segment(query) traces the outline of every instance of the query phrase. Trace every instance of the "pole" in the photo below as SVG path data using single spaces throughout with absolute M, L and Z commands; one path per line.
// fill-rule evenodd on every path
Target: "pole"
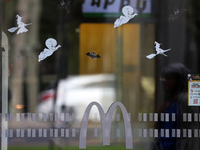
M 1 56 L 2 60 L 1 62 L 2 68 L 2 86 L 2 110 L 1 131 L 1 150 L 7 150 L 7 144 L 8 140 L 6 136 L 6 132 L 8 128 L 8 122 L 6 120 L 5 116 L 8 112 L 8 77 L 9 73 L 8 66 L 8 40 L 6 35 L 4 34 L 6 33 L 2 33 L 2 40 L 1 38 L 2 43 L 1 45 L 5 50 L 5 52 L 1 52 L 2 58 Z

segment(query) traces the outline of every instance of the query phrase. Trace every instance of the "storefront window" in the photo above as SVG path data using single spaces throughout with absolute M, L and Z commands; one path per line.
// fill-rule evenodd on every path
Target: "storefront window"
M 200 37 L 198 8 L 200 2 L 193 0 L 174 1 L 156 0 L 1 0 L 0 6 L 1 38 L 1 137 L 1 150 L 8 150 L 44 150 L 67 149 L 71 150 L 78 149 L 105 149 L 166 150 L 179 150 L 188 149 L 195 150 L 199 149 L 199 107 L 200 103 L 199 66 L 199 41 Z

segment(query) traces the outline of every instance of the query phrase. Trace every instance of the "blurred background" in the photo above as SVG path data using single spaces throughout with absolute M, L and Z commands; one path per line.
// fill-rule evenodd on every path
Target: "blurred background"
M 163 101 L 163 93 L 160 80 L 161 72 L 162 68 L 169 64 L 178 62 L 182 63 L 190 69 L 192 73 L 198 74 L 200 71 L 199 63 L 200 43 L 200 18 L 199 11 L 200 1 L 194 0 L 92 0 L 1 0 L 1 28 L 8 38 L 8 56 L 4 56 L 8 62 L 9 75 L 8 80 L 8 113 L 13 115 L 13 120 L 8 121 L 8 129 L 14 129 L 14 137 L 8 138 L 8 149 L 27 148 L 33 147 L 47 149 L 75 149 L 69 146 L 78 147 L 78 138 L 80 125 L 83 114 L 88 104 L 93 101 L 99 102 L 106 113 L 112 103 L 118 101 L 122 103 L 131 115 L 134 149 L 148 149 L 150 144 L 154 139 L 150 137 L 142 138 L 137 135 L 140 128 L 154 128 L 154 122 L 138 121 L 138 113 L 155 113 L 158 107 Z M 25 135 L 28 128 L 35 129 L 66 128 L 75 129 L 75 136 L 67 139 L 63 138 L 16 138 L 15 133 L 15 129 L 25 129 Z M 94 148 L 98 147 L 103 148 L 102 143 L 102 136 L 100 130 L 97 138 L 92 136 L 93 130 L 97 128 L 101 129 L 100 119 L 95 120 L 92 115 L 98 113 L 98 109 L 92 108 L 90 116 L 90 120 L 88 126 L 88 141 L 87 145 Z M 119 128 L 121 132 L 120 136 L 115 137 L 113 131 L 111 132 L 112 138 L 110 149 L 116 149 L 116 145 L 123 146 L 119 149 L 125 149 L 124 142 L 123 119 L 114 119 L 121 111 L 117 109 L 113 117 L 113 128 Z M 127 5 L 132 6 L 138 15 L 122 26 L 114 28 L 114 23 L 116 19 L 123 15 L 121 9 Z M 49 38 L 54 38 L 61 47 L 50 56 L 38 63 L 38 55 L 46 48 L 45 41 Z M 33 23 L 26 27 L 29 31 L 20 34 L 8 32 L 8 28 L 17 27 L 16 15 L 22 16 L 22 22 L 26 24 Z M 48 121 L 51 113 L 69 113 L 71 117 L 69 122 L 60 123 L 58 118 L 53 121 Z M 158 55 L 152 59 L 147 59 L 147 55 L 156 53 L 154 41 L 161 43 L 161 48 L 164 49 L 172 49 L 164 54 L 168 56 Z M 99 59 L 86 56 L 87 52 L 94 52 L 100 55 Z M 19 113 L 24 115 L 24 121 L 17 121 L 16 117 Z M 31 122 L 29 119 L 29 114 L 37 116 L 35 122 L 33 118 Z M 39 113 L 43 116 L 47 116 L 46 121 L 41 120 Z

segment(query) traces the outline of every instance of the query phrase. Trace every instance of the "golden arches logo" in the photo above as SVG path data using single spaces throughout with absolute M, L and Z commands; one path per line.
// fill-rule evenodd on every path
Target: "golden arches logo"
M 102 130 L 103 134 L 103 145 L 110 145 L 110 133 L 112 117 L 117 106 L 120 108 L 123 116 L 125 129 L 126 143 L 126 149 L 131 149 L 133 148 L 133 144 L 132 129 L 129 116 L 125 107 L 121 102 L 114 102 L 110 107 L 106 114 L 105 114 L 103 109 L 99 103 L 95 102 L 91 102 L 87 107 L 83 116 L 83 117 L 80 129 L 79 146 L 80 149 L 86 149 L 86 148 L 87 128 L 90 111 L 94 105 L 97 107 L 100 115 L 101 121 Z

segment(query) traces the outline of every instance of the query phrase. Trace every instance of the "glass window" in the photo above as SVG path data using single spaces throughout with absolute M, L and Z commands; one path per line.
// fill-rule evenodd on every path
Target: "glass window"
M 199 73 L 199 42 L 200 36 L 199 23 L 199 1 L 193 0 L 174 1 L 169 0 L 57 0 L 2 0 L 0 4 L 1 50 L 1 116 L 1 143 L 1 150 L 14 150 L 67 149 L 71 150 L 78 149 L 105 149 L 168 150 L 199 149 L 199 117 L 200 96 Z

